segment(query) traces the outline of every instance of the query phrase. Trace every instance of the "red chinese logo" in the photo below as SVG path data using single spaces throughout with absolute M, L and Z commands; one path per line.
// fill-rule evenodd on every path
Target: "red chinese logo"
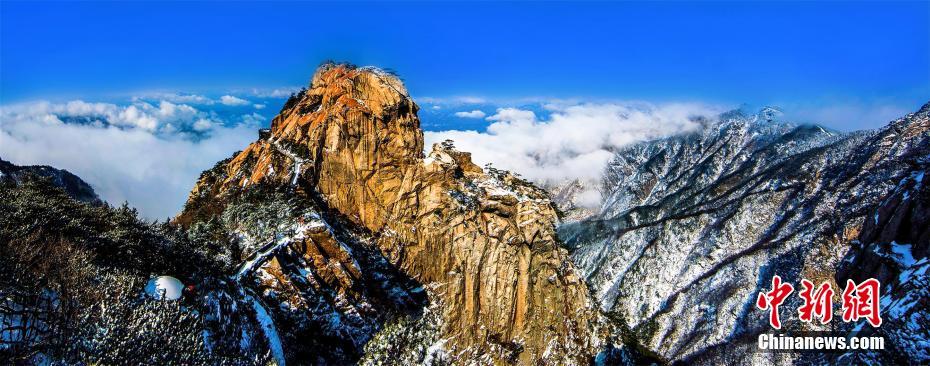
M 845 322 L 856 321 L 863 317 L 874 327 L 880 326 L 882 322 L 879 312 L 880 300 L 880 284 L 876 279 L 871 278 L 857 285 L 851 280 L 847 280 L 847 285 L 842 295 L 843 303 L 843 319 Z
M 803 290 L 799 293 L 803 301 L 802 306 L 798 308 L 799 318 L 802 322 L 811 322 L 814 315 L 820 318 L 820 323 L 823 324 L 829 323 L 832 319 L 833 315 L 832 305 L 834 292 L 830 283 L 826 282 L 822 283 L 814 293 L 814 284 L 806 279 L 802 279 L 801 283 Z
M 772 280 L 772 290 L 766 293 L 760 293 L 757 299 L 756 306 L 763 310 L 770 309 L 770 325 L 776 329 L 781 329 L 781 324 L 779 317 L 778 307 L 782 304 L 787 296 L 791 294 L 794 290 L 793 285 L 786 283 L 782 283 L 780 276 L 775 275 Z
M 871 278 L 857 285 L 854 281 L 848 279 L 846 287 L 842 294 L 842 318 L 844 322 L 852 322 L 864 319 L 874 327 L 879 327 L 882 323 L 880 312 L 880 284 L 878 280 Z M 833 319 L 833 298 L 835 293 L 829 281 L 816 286 L 810 281 L 802 278 L 801 282 L 802 290 L 798 293 L 804 303 L 797 309 L 800 321 L 809 323 L 813 321 L 815 317 L 820 319 L 821 324 L 828 324 Z M 756 305 L 759 309 L 770 311 L 769 321 L 771 326 L 776 329 L 781 329 L 781 322 L 779 316 L 779 307 L 794 290 L 791 284 L 783 283 L 779 275 L 775 275 L 772 279 L 772 290 L 758 293 Z

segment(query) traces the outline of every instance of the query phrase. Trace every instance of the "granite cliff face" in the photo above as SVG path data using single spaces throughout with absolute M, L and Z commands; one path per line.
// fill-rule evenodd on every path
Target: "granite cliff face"
M 437 359 L 437 350 L 453 363 L 587 364 L 601 345 L 597 312 L 584 284 L 555 233 L 556 210 L 543 191 L 507 172 L 481 168 L 471 162 L 469 154 L 455 150 L 451 143 L 437 144 L 428 156 L 423 155 L 423 139 L 415 104 L 397 77 L 377 69 L 326 64 L 314 74 L 310 88 L 291 98 L 258 141 L 202 175 L 177 221 L 189 226 L 220 219 L 239 236 L 243 255 L 253 260 L 239 279 L 266 304 L 280 303 L 281 296 L 288 298 L 289 311 L 270 311 L 275 324 L 296 324 L 287 317 L 316 308 L 309 325 L 281 335 L 285 359 L 300 359 L 297 349 L 306 348 L 303 334 L 320 329 L 336 338 L 349 332 L 354 342 L 343 348 L 347 360 L 353 360 L 386 323 L 394 324 L 419 310 L 429 313 L 431 334 L 425 336 L 429 350 L 418 362 Z M 285 190 L 287 213 L 270 220 L 260 220 L 266 225 L 281 225 L 288 234 L 261 234 L 233 214 L 245 194 L 262 189 Z M 319 301 L 310 289 L 323 289 L 334 295 Z M 312 306 L 299 305 L 308 302 L 322 303 Z
M 925 363 L 928 359 L 924 347 L 930 329 L 926 304 L 917 289 L 927 283 L 928 218 L 925 174 L 930 168 L 930 104 L 878 130 L 842 134 L 814 126 L 798 126 L 779 122 L 771 109 L 755 115 L 729 113 L 695 133 L 633 145 L 619 152 L 609 166 L 605 179 L 606 200 L 598 217 L 559 228 L 600 305 L 623 331 L 663 360 L 711 364 L 731 362 L 888 362 Z M 754 352 L 757 334 L 770 330 L 763 312 L 754 308 L 755 298 L 775 274 L 796 285 L 802 277 L 818 283 L 828 280 L 836 290 L 848 278 L 862 280 L 873 276 L 883 281 L 883 313 L 890 322 L 875 332 L 886 334 L 893 345 L 889 352 L 818 356 Z M 836 315 L 833 322 L 836 331 L 862 330 L 861 324 L 843 324 Z M 798 323 L 796 316 L 789 316 L 788 330 L 823 330 Z M 784 309 L 796 309 L 801 300 L 792 295 Z

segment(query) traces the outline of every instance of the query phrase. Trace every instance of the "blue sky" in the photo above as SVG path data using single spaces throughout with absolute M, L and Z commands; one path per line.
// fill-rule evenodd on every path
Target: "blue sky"
M 302 85 L 322 59 L 336 59 L 397 69 L 415 96 L 479 96 L 489 98 L 547 97 L 665 101 L 690 100 L 737 105 L 890 104 L 914 109 L 930 96 L 930 3 L 800 2 L 758 3 L 490 3 L 312 3 L 298 2 L 228 3 L 69 2 L 65 3 L 3 2 L 0 97 L 3 103 L 31 100 L 99 99 L 144 90 L 207 92 L 229 89 Z
M 467 3 L 151 2 L 0 2 L 0 157 L 18 164 L 46 164 L 70 170 L 85 179 L 110 203 L 129 202 L 150 218 L 164 218 L 177 213 L 200 172 L 255 140 L 258 127 L 267 126 L 291 92 L 307 84 L 316 66 L 328 58 L 396 70 L 418 103 L 427 143 L 452 138 L 479 163 L 491 162 L 540 183 L 571 179 L 596 180 L 614 149 L 635 142 L 691 130 L 694 115 L 711 118 L 728 109 L 779 105 L 787 121 L 819 123 L 841 131 L 880 127 L 930 101 L 930 2 L 777 2 Z

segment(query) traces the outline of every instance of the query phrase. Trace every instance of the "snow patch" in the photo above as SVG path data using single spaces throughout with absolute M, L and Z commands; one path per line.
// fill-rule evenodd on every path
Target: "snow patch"
M 426 356 L 423 361 L 422 365 L 432 365 L 435 358 L 440 360 L 444 358 L 446 354 L 445 349 L 445 343 L 448 342 L 444 339 L 439 339 L 428 347 L 426 351 Z
M 243 292 L 243 293 L 250 301 L 255 312 L 256 317 L 260 324 L 263 332 L 268 342 L 273 357 L 278 365 L 279 366 L 285 366 L 286 363 L 284 355 L 283 346 L 272 319 L 270 315 L 263 305 L 255 298 Z

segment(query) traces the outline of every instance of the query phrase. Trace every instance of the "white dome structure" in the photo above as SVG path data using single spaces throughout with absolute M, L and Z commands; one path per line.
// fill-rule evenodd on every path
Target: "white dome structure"
M 181 297 L 184 286 L 182 282 L 176 278 L 169 276 L 158 276 L 149 280 L 145 288 L 145 292 L 156 299 L 171 300 L 177 300 Z

